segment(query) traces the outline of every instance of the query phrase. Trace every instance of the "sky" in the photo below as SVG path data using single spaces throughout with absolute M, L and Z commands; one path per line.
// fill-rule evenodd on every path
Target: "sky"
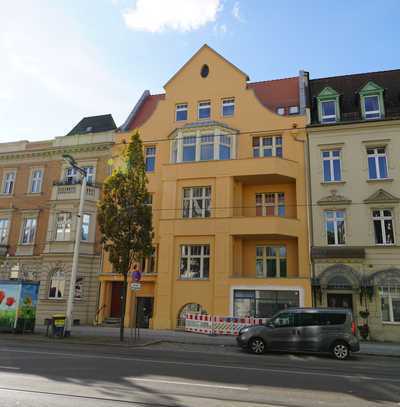
M 398 21 L 400 0 L 279 0 L 1 0 L 0 19 L 0 142 L 45 140 L 65 135 L 84 116 L 112 113 L 118 127 L 122 124 L 144 90 L 148 89 L 152 93 L 163 93 L 163 85 L 205 42 L 249 75 L 251 81 L 256 81 L 295 76 L 300 69 L 309 70 L 311 78 L 400 68 L 400 54 L 399 50 L 400 28 Z

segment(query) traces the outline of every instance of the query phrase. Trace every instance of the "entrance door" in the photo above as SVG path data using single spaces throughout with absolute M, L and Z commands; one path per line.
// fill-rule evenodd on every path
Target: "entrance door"
M 352 294 L 331 293 L 327 293 L 327 301 L 328 307 L 339 308 L 347 308 L 353 310 L 353 307 Z
M 137 326 L 140 328 L 149 328 L 149 321 L 151 317 L 152 319 L 153 309 L 153 300 L 155 300 L 151 297 L 138 297 L 137 300 Z
M 123 283 L 121 282 L 114 282 L 112 283 L 111 304 L 110 317 L 117 318 L 121 317 L 121 299 L 123 295 Z

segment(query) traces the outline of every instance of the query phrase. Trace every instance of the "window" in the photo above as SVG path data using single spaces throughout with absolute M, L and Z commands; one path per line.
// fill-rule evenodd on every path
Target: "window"
M 185 218 L 199 218 L 210 217 L 211 190 L 211 187 L 197 187 L 183 188 L 183 211 L 182 216 Z
M 269 193 L 256 193 L 256 216 L 285 216 L 285 194 L 282 192 L 273 192 Z
M 83 169 L 85 170 L 86 174 L 86 180 L 87 184 L 92 185 L 93 185 L 95 180 L 94 177 L 94 167 L 92 166 L 84 166 Z
M 43 172 L 43 170 L 41 169 L 34 169 L 32 172 L 31 178 L 31 182 L 30 193 L 40 193 L 42 188 Z
M 322 151 L 323 171 L 323 178 L 324 182 L 330 182 L 341 181 L 341 150 L 328 150 L 326 151 Z
M 177 104 L 176 107 L 176 121 L 186 121 L 188 117 L 188 104 L 184 103 L 186 104 Z
M 64 181 L 66 184 L 75 184 L 77 181 L 77 171 L 75 168 L 71 167 L 70 167 L 65 170 L 65 174 Z
M 91 216 L 90 214 L 83 214 L 82 220 L 81 239 L 83 241 L 88 241 L 89 239 L 89 232 Z
M 15 171 L 9 171 L 11 172 L 7 172 L 4 174 L 3 183 L 3 194 L 9 194 L 9 195 L 13 193 L 15 181 L 16 173 Z
M 262 278 L 287 277 L 287 251 L 285 246 L 256 246 L 256 278 Z
M 327 245 L 345 245 L 345 211 L 341 210 L 336 211 L 325 211 L 325 221 L 327 237 Z
M 205 119 L 210 118 L 211 114 L 211 102 L 209 101 L 205 101 L 203 102 L 199 102 L 198 105 L 198 119 Z
M 31 244 L 34 242 L 37 224 L 37 219 L 32 217 L 33 218 L 25 218 L 23 222 L 22 236 L 21 241 L 22 244 Z
M 374 119 L 381 118 L 381 111 L 380 107 L 379 96 L 377 95 L 373 95 L 369 96 L 365 96 L 363 97 L 364 109 L 364 118 L 367 119 Z
M 281 313 L 270 322 L 277 328 L 290 327 L 294 326 L 294 314 L 292 313 L 282 312 L 284 313 Z
M 219 159 L 222 160 L 227 160 L 231 158 L 231 137 L 224 135 L 220 135 L 219 138 Z
M 55 240 L 60 241 L 66 241 L 70 240 L 71 230 L 72 217 L 71 213 L 67 212 L 63 213 L 58 213 L 56 217 L 56 233 Z
M 400 285 L 388 286 L 380 287 L 381 305 L 382 321 L 387 322 L 396 322 L 400 323 Z
M 373 211 L 373 219 L 375 238 L 375 243 L 378 245 L 394 245 L 394 237 L 393 220 L 392 211 L 388 209 L 378 209 Z
M 321 101 L 320 105 L 321 107 L 321 122 L 324 123 L 329 123 L 336 122 L 337 117 L 336 110 L 336 98 L 335 100 L 331 100 Z
M 214 136 L 212 135 L 204 135 L 206 136 L 201 136 L 200 141 L 200 160 L 213 160 L 214 158 Z
M 320 314 L 316 312 L 305 312 L 303 313 L 295 313 L 294 316 L 294 326 L 300 326 L 298 327 L 305 326 L 316 326 L 320 325 Z
M 180 270 L 180 279 L 208 279 L 209 275 L 210 249 L 209 245 L 181 245 Z
M 279 311 L 287 308 L 300 306 L 299 299 L 299 292 L 296 290 L 291 291 L 275 290 L 234 290 L 233 309 L 235 317 L 247 317 L 251 316 L 261 318 L 270 318 Z
M 51 299 L 60 299 L 64 297 L 65 287 L 65 276 L 64 272 L 60 271 L 56 271 L 52 276 L 50 283 L 48 298 Z
M 279 115 L 285 115 L 285 108 L 283 107 L 279 107 L 276 109 L 276 113 Z
M 154 172 L 155 168 L 155 161 L 156 147 L 154 146 L 150 147 L 145 147 L 145 168 L 147 172 Z
M 282 157 L 282 136 L 272 136 L 268 137 L 253 137 L 253 157 L 269 157 L 273 156 Z
M 225 117 L 233 116 L 235 111 L 235 99 L 233 98 L 229 98 L 231 99 L 223 99 L 222 102 L 222 115 Z
M 299 113 L 299 106 L 290 106 L 288 111 L 290 115 L 297 114 Z
M 152 255 L 142 260 L 141 269 L 144 274 L 156 274 L 156 248 L 153 247 L 153 250 Z
M 187 136 L 183 137 L 183 162 L 195 161 L 196 159 L 196 136 Z
M 9 220 L 7 219 L 0 219 L 0 245 L 6 245 L 8 240 L 8 234 Z
M 373 180 L 374 179 L 383 179 L 388 178 L 387 160 L 386 151 L 386 147 L 376 147 L 374 148 L 367 148 L 368 163 L 369 179 Z
M 178 161 L 178 144 L 179 140 L 177 139 L 173 139 L 171 142 L 171 162 L 173 163 L 177 163 Z

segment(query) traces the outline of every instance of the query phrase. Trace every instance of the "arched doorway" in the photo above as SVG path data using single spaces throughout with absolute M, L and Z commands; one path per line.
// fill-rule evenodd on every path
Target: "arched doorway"
M 186 316 L 188 314 L 195 314 L 206 315 L 207 313 L 206 309 L 201 306 L 200 304 L 194 303 L 188 303 L 181 308 L 178 314 L 177 323 L 177 329 L 184 329 Z

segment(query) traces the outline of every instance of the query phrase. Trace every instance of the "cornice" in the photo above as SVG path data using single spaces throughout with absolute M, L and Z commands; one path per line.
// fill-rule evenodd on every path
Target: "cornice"
M 80 153 L 101 151 L 105 151 L 111 148 L 114 144 L 114 142 L 105 142 L 107 143 L 85 144 L 73 146 L 58 147 L 54 147 L 46 149 L 38 150 L 30 150 L 2 153 L 0 151 L 0 163 L 9 161 L 30 159 L 34 158 L 51 159 L 56 156 L 60 156 L 64 154 L 75 154 Z

